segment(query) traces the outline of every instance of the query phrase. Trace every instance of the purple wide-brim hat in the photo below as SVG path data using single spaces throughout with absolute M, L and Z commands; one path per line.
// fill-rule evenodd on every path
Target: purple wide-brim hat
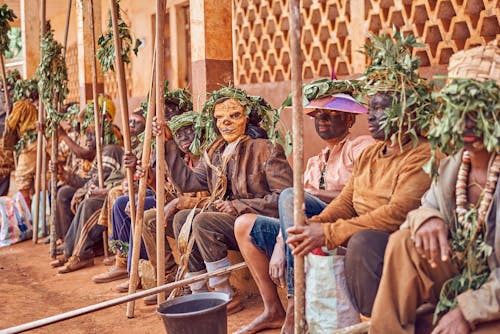
M 346 112 L 358 114 L 364 114 L 368 113 L 368 109 L 358 102 L 352 97 L 349 95 L 340 93 L 329 96 L 311 101 L 303 107 L 305 113 L 311 116 L 314 116 L 314 110 L 319 109 L 325 109 L 329 110 Z

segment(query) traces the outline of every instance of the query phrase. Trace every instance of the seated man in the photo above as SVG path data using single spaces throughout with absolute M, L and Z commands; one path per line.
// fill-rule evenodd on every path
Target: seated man
M 269 126 L 270 134 L 275 135 L 273 124 L 269 124 L 273 109 L 259 97 L 250 96 L 240 89 L 229 87 L 211 93 L 211 97 L 205 103 L 202 121 L 197 124 L 196 129 L 203 127 L 207 128 L 206 137 L 208 144 L 212 142 L 213 134 L 220 133 L 217 139 L 208 147 L 203 159 L 193 171 L 179 157 L 180 152 L 173 141 L 168 141 L 166 147 L 166 161 L 173 183 L 183 192 L 210 191 L 211 196 L 207 204 L 197 214 L 192 221 L 186 221 L 192 210 L 184 210 L 177 213 L 174 218 L 174 230 L 178 245 L 187 244 L 186 240 L 178 240 L 187 234 L 185 228 L 192 227 L 192 236 L 195 242 L 190 254 L 188 264 L 188 275 L 193 276 L 207 271 L 212 272 L 230 265 L 227 255 L 228 250 L 239 250 L 234 233 L 234 224 L 237 217 L 245 213 L 255 213 L 273 217 L 278 217 L 278 200 L 280 192 L 292 184 L 292 172 L 281 146 L 265 139 L 266 133 L 261 124 Z M 234 292 L 229 283 L 229 274 L 209 279 L 210 287 L 234 297 L 228 308 L 229 313 L 242 309 L 239 300 L 233 296 Z M 193 293 L 208 291 L 204 281 L 189 285 Z M 199 143 L 200 133 L 198 133 L 193 146 Z M 265 118 L 267 122 L 260 122 Z
M 350 96 L 343 94 L 336 94 L 312 101 L 304 109 L 314 116 L 316 132 L 326 145 L 320 154 L 309 159 L 304 174 L 304 187 L 306 191 L 304 199 L 306 216 L 310 217 L 320 213 L 327 205 L 333 199 L 338 195 L 347 182 L 355 161 L 364 149 L 375 142 L 370 136 L 354 137 L 349 131 L 355 121 L 355 113 L 367 112 L 364 106 L 358 103 Z M 253 333 L 268 328 L 277 328 L 283 325 L 285 314 L 277 293 L 275 284 L 284 287 L 286 263 L 288 261 L 288 268 L 293 268 L 293 258 L 288 247 L 285 260 L 285 249 L 283 240 L 280 230 L 280 222 L 285 227 L 286 222 L 293 221 L 293 188 L 288 188 L 281 193 L 279 201 L 279 219 L 250 214 L 246 214 L 239 217 L 235 225 L 235 234 L 241 251 L 259 288 L 264 302 L 264 312 L 248 325 L 241 328 L 238 333 Z M 287 273 L 288 291 L 288 309 L 293 311 L 293 273 L 290 269 Z M 307 85 L 302 90 L 307 91 Z
M 429 188 L 431 180 L 422 168 L 430 157 L 430 147 L 425 138 L 419 135 L 425 128 L 425 122 L 418 123 L 414 120 L 429 114 L 430 96 L 431 91 L 425 80 L 418 75 L 418 60 L 413 58 L 411 62 L 405 62 L 411 55 L 410 44 L 404 44 L 396 35 L 394 43 L 388 36 L 375 36 L 371 38 L 383 40 L 371 44 L 369 55 L 372 59 L 372 63 L 365 74 L 368 92 L 371 97 L 369 103 L 368 127 L 373 138 L 380 142 L 365 149 L 356 162 L 349 181 L 338 196 L 318 215 L 306 220 L 306 226 L 287 228 L 287 234 L 283 234 L 294 255 L 305 256 L 313 249 L 325 246 L 329 249 L 347 245 L 345 260 L 345 273 L 347 284 L 354 305 L 359 312 L 366 316 L 370 316 L 378 285 L 383 259 L 383 255 L 389 234 L 398 229 L 405 219 L 407 213 L 418 206 L 420 197 Z M 399 88 L 401 84 L 398 79 L 411 87 L 405 90 Z M 389 54 L 394 53 L 387 63 L 381 54 Z M 412 104 L 404 104 L 411 100 Z M 294 225 L 291 220 L 288 225 Z
M 421 207 L 408 213 L 406 224 L 390 237 L 385 256 L 383 272 L 372 315 L 370 333 L 415 333 L 416 309 L 425 302 L 437 303 L 434 318 L 437 325 L 432 333 L 500 333 L 500 185 L 498 181 L 500 170 L 499 137 L 493 133 L 498 130 L 500 117 L 500 87 L 492 81 L 480 82 L 467 79 L 456 79 L 438 94 L 440 108 L 429 133 L 429 139 L 433 145 L 451 156 L 441 162 L 437 179 L 422 199 Z M 456 93 L 456 86 L 462 87 L 461 94 Z M 468 108 L 474 102 L 474 108 Z
M 79 188 L 73 197 L 72 203 L 79 202 L 81 198 L 83 200 L 77 206 L 77 210 L 69 229 L 64 238 L 64 254 L 50 264 L 51 266 L 58 267 L 63 265 L 68 262 L 66 266 L 60 269 L 58 273 L 65 273 L 89 266 L 93 264 L 94 253 L 92 248 L 96 245 L 101 238 L 103 230 L 95 226 L 107 192 L 110 189 L 120 182 L 123 177 L 121 170 L 123 150 L 119 145 L 113 144 L 109 144 L 103 146 L 103 175 L 105 188 L 99 188 L 98 181 L 97 161 L 95 159 L 92 169 L 89 174 L 89 179 L 82 188 Z M 95 140 L 93 126 L 87 129 L 87 140 L 91 142 Z M 49 171 L 56 172 L 53 164 Z

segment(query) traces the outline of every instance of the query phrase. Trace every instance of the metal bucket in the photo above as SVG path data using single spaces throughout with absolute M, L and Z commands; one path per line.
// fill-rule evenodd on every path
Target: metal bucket
M 162 303 L 157 309 L 157 313 L 161 315 L 167 334 L 198 334 L 202 333 L 219 334 L 227 334 L 227 319 L 226 306 L 230 300 L 229 296 L 225 293 L 213 292 L 206 292 L 179 297 Z

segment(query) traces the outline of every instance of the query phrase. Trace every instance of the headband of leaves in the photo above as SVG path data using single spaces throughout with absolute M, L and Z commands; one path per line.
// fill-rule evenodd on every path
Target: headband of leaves
M 3 4 L 0 8 L 0 52 L 4 54 L 5 52 L 9 50 L 9 46 L 10 40 L 8 34 L 11 28 L 9 22 L 13 22 L 18 17 L 14 13 L 12 9 L 8 8 L 7 4 Z
M 373 35 L 370 38 L 370 43 L 364 46 L 364 53 L 372 61 L 364 73 L 364 90 L 367 95 L 386 94 L 392 97 L 392 104 L 386 109 L 384 118 L 382 122 L 386 136 L 392 133 L 391 141 L 398 140 L 401 147 L 402 137 L 408 135 L 412 140 L 415 146 L 418 142 L 418 135 L 426 133 L 433 110 L 432 97 L 431 98 L 432 87 L 429 82 L 418 74 L 420 59 L 412 56 L 411 50 L 415 47 L 421 47 L 425 45 L 417 43 L 414 35 L 403 36 L 401 32 L 396 31 L 392 36 L 386 35 L 377 36 Z
M 83 135 L 89 127 L 94 127 L 95 123 L 94 118 L 94 105 L 93 101 L 89 101 L 86 106 L 83 115 L 83 121 L 80 126 L 80 130 Z M 104 119 L 104 136 L 103 141 L 104 145 L 111 144 L 118 144 L 119 142 L 113 130 L 113 126 L 106 116 Z M 72 125 L 74 127 L 76 126 L 75 121 L 78 122 L 78 118 L 75 118 Z M 100 125 L 103 126 L 103 124 Z
M 447 155 L 453 155 L 463 148 L 463 135 L 467 117 L 476 122 L 474 134 L 483 138 L 483 142 L 488 152 L 500 153 L 500 88 L 494 80 L 490 80 L 482 82 L 472 79 L 455 78 L 445 87 L 440 91 L 433 94 L 437 107 L 434 117 L 430 120 L 430 127 L 427 136 L 432 148 L 432 154 L 431 159 L 424 168 L 434 179 L 437 175 L 438 167 L 435 156 L 438 149 Z
M 340 93 L 350 94 L 361 100 L 360 91 L 363 83 L 357 80 L 335 80 L 324 78 L 309 83 L 303 84 L 302 89 L 303 105 L 305 105 L 311 101 L 314 100 Z M 282 102 L 281 108 L 289 107 L 292 106 L 292 94 L 289 94 L 287 98 Z M 356 97 L 357 94 L 360 98 Z
M 13 70 L 9 71 L 8 71 L 6 75 L 6 81 L 9 88 L 9 90 L 13 88 L 15 84 L 18 80 L 21 80 L 21 76 L 20 72 L 16 69 Z M 0 80 L 0 87 L 2 91 L 3 89 L 3 81 Z
M 181 110 L 188 111 L 193 111 L 192 94 L 188 89 L 184 88 L 178 88 L 171 90 L 168 88 L 169 82 L 165 80 L 164 87 L 164 96 L 165 102 L 172 102 L 178 105 Z
M 166 123 L 174 136 L 178 131 L 184 127 L 189 126 L 194 126 L 197 122 L 201 115 L 200 113 L 193 111 L 188 111 L 190 112 L 185 112 L 179 115 L 173 116 L 171 120 Z M 200 155 L 202 153 L 197 150 L 192 143 L 190 147 L 191 152 L 196 155 Z
M 14 86 L 14 102 L 23 99 L 36 98 L 38 93 L 38 85 L 36 77 L 31 79 L 21 80 L 17 81 Z
M 114 41 L 113 28 L 111 15 L 111 11 L 110 9 L 107 28 L 104 34 L 99 37 L 98 42 L 99 47 L 96 53 L 97 58 L 104 74 L 110 70 L 114 72 L 114 64 L 116 55 Z M 134 42 L 130 33 L 130 29 L 122 18 L 119 4 L 120 0 L 114 0 L 116 1 L 118 17 L 117 19 L 118 25 L 118 32 L 121 43 L 121 54 L 123 62 L 129 64 L 131 60 L 129 56 L 131 49 L 137 57 L 138 52 L 138 48 L 141 43 L 137 38 Z

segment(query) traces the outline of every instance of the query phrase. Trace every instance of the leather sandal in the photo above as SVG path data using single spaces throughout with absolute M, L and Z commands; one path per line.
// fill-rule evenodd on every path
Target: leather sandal
M 115 288 L 115 290 L 121 293 L 127 293 L 129 290 L 129 280 L 126 280 L 125 282 L 118 284 Z M 139 281 L 136 289 L 141 289 L 142 287 L 140 280 Z
M 82 260 L 77 256 L 71 256 L 65 266 L 58 270 L 58 273 L 62 274 L 71 272 L 88 267 L 93 266 L 94 264 L 94 260 L 93 258 Z
M 50 262 L 50 266 L 54 268 L 63 266 L 68 260 L 68 258 L 64 255 L 60 255 L 62 256 L 57 256 L 56 260 Z

